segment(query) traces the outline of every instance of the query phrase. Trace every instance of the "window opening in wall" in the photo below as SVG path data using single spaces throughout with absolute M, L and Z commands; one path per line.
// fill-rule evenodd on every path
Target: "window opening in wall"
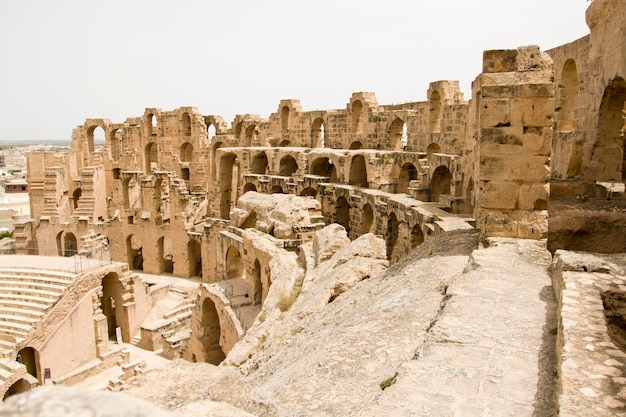
M 208 127 L 208 140 L 210 144 L 216 134 L 216 129 L 214 125 L 212 124 L 211 123 Z

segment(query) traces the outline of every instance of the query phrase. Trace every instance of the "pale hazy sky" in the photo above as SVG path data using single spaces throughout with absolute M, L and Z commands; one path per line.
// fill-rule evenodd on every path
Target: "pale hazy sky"
M 471 81 L 481 72 L 482 50 L 514 48 L 535 43 L 544 50 L 572 41 L 588 34 L 584 13 L 589 3 L 585 0 L 434 0 L 318 0 L 314 1 L 282 0 L 100 0 L 0 0 L 0 140 L 69 139 L 73 128 L 88 118 L 107 118 L 116 123 L 142 115 L 146 107 L 159 107 L 168 112 L 182 106 L 196 106 L 203 115 L 221 115 L 230 124 L 236 114 L 259 114 L 264 119 L 277 110 L 280 99 L 300 98 L 303 110 L 344 109 L 354 91 L 374 91 L 380 105 L 425 100 L 429 82 L 445 79 L 458 80 L 467 100 L 470 96 Z

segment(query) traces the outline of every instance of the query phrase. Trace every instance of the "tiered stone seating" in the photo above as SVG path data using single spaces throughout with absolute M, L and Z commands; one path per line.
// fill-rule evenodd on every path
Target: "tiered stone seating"
M 61 270 L 48 270 L 24 267 L 6 267 L 0 266 L 0 359 L 15 355 L 15 346 L 22 341 L 35 325 L 53 305 L 57 302 L 77 276 L 75 273 Z

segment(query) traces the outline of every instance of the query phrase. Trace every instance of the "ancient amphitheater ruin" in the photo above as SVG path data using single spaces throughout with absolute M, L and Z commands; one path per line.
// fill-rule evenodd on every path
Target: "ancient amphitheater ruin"
M 0 391 L 6 398 L 39 385 L 73 385 L 111 367 L 120 367 L 123 373 L 109 382 L 110 390 L 127 392 L 191 416 L 193 403 L 204 401 L 231 407 L 224 415 L 380 415 L 601 416 L 626 415 L 626 137 L 626 1 L 594 0 L 585 14 L 591 34 L 546 52 L 534 46 L 484 52 L 482 73 L 473 81 L 471 97 L 465 99 L 456 81 L 432 81 L 423 101 L 400 104 L 379 104 L 373 92 L 354 92 L 343 109 L 306 111 L 297 99 L 283 99 L 268 119 L 248 114 L 236 116 L 230 128 L 220 116 L 200 114 L 193 106 L 169 111 L 148 107 L 143 114 L 120 122 L 89 118 L 73 132 L 69 153 L 38 152 L 27 155 L 32 220 L 15 225 L 16 253 L 0 259 Z M 172 358 L 171 367 L 151 372 L 130 356 L 125 343 Z M 103 129 L 107 142 L 95 144 L 94 130 Z

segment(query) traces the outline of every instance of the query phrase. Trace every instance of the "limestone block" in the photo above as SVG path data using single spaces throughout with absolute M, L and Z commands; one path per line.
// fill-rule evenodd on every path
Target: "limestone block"
M 483 71 L 481 72 L 487 73 L 510 72 L 516 71 L 518 66 L 517 63 L 518 50 L 491 50 L 483 52 Z
M 519 187 L 516 183 L 508 182 L 480 181 L 480 191 L 478 201 L 479 207 L 483 208 L 502 209 L 513 209 L 516 207 L 518 190 Z
M 547 202 L 549 197 L 549 184 L 521 184 L 519 188 L 518 208 L 524 210 L 541 210 L 546 209 Z
M 481 126 L 488 127 L 492 127 L 511 126 L 511 103 L 509 99 L 492 99 L 486 98 L 481 100 L 480 107 Z
M 554 85 L 551 83 L 524 83 L 522 84 L 518 84 L 514 86 L 514 96 L 521 98 L 554 98 Z
M 553 122 L 552 117 L 554 106 L 554 100 L 550 98 L 517 98 L 511 101 L 511 106 L 510 110 L 511 114 L 511 124 L 514 125 L 530 126 L 547 127 L 551 127 Z
M 313 250 L 315 258 L 315 265 L 319 265 L 323 261 L 330 259 L 333 254 L 345 246 L 350 243 L 350 241 L 344 227 L 338 224 L 330 224 L 315 234 L 313 241 Z
M 512 152 L 519 153 L 523 144 L 522 135 L 524 131 L 522 127 L 518 126 L 513 127 L 499 127 L 485 128 L 481 129 L 480 134 L 481 154 L 501 153 L 508 154 Z M 507 145 L 511 148 L 501 147 L 492 147 L 492 149 L 488 149 L 491 144 L 503 145 Z M 502 149 L 498 152 L 495 149 Z
M 500 153 L 492 155 L 480 157 L 480 179 L 484 181 L 516 181 L 522 183 L 547 183 L 549 176 L 548 156 L 540 156 L 526 155 L 520 151 L 517 155 Z
M 552 130 L 548 127 L 523 127 L 523 137 L 524 149 L 533 154 L 546 155 L 550 155 L 552 143 Z
M 548 232 L 548 215 L 547 211 L 535 211 L 531 212 L 517 212 L 522 217 L 516 221 L 518 229 L 518 237 L 528 239 L 543 239 L 547 238 Z
M 516 222 L 512 221 L 508 213 L 497 210 L 479 210 L 477 217 L 477 222 L 480 226 L 481 229 L 486 236 L 512 237 L 516 237 L 518 229 Z
M 520 72 L 546 70 L 552 68 L 552 60 L 548 55 L 541 52 L 539 46 L 535 45 L 529 45 L 527 46 L 519 47 L 517 50 L 517 57 L 516 55 L 517 66 L 516 70 Z

